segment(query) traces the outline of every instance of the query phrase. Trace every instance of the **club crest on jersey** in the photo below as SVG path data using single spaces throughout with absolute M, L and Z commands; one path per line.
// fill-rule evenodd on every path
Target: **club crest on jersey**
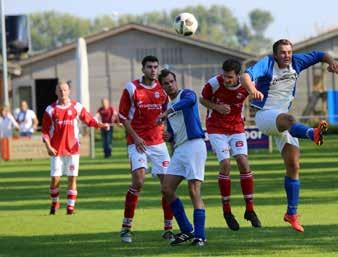
M 160 98 L 160 93 L 159 92 L 155 92 L 154 94 L 155 98 Z
M 243 147 L 244 146 L 244 142 L 242 141 L 236 141 L 235 146 L 238 147 Z
M 163 161 L 162 163 L 162 167 L 168 167 L 169 165 L 169 161 Z
M 67 115 L 71 116 L 72 114 L 72 110 L 68 110 L 67 113 Z
M 139 158 L 138 161 L 140 163 L 144 163 L 145 161 L 145 159 L 141 158 Z
M 237 99 L 240 99 L 244 97 L 245 96 L 241 93 L 238 93 L 236 96 Z

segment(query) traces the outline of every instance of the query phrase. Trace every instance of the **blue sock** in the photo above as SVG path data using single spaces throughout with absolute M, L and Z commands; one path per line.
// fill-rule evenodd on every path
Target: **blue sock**
M 193 228 L 186 215 L 183 204 L 179 198 L 178 198 L 170 204 L 174 215 L 179 227 L 181 232 L 185 233 L 192 232 L 193 230 Z
M 205 240 L 205 209 L 195 209 L 194 212 L 194 232 L 195 238 L 200 238 L 204 240 Z
M 286 176 L 285 177 L 284 185 L 287 196 L 287 200 L 288 204 L 287 211 L 288 214 L 293 215 L 297 213 L 297 209 L 299 197 L 300 185 L 300 181 L 296 179 L 292 179 Z
M 293 137 L 300 138 L 311 138 L 309 139 L 313 140 L 313 128 L 312 128 L 300 123 L 294 123 L 290 129 L 289 128 L 289 132 Z

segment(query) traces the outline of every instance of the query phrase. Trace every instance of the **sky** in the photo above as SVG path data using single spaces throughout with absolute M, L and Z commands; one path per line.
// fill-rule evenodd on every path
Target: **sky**
M 201 4 L 207 6 L 214 4 L 221 4 L 226 6 L 230 9 L 240 22 L 248 22 L 248 12 L 256 8 L 267 10 L 271 13 L 274 18 L 274 22 L 270 25 L 265 34 L 273 40 L 277 40 L 281 38 L 288 38 L 294 42 L 300 41 L 317 35 L 330 29 L 338 27 L 338 1 L 332 0 L 310 1 L 312 0 L 285 0 L 281 1 L 267 0 L 210 0 L 206 1 L 194 0 L 149 1 L 143 0 L 96 0 L 94 1 L 82 0 L 3 0 L 4 5 L 5 14 L 26 14 L 39 11 L 55 10 L 72 14 L 83 17 L 92 18 L 99 15 L 138 14 L 146 12 L 155 11 L 170 10 L 176 8 L 182 8 L 189 5 L 196 5 Z

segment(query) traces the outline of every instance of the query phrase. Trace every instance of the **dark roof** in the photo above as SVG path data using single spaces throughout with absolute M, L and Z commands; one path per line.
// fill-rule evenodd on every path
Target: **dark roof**
M 181 36 L 167 29 L 131 23 L 131 24 L 124 25 L 112 29 L 87 36 L 85 40 L 88 45 L 99 41 L 131 30 L 135 30 L 166 38 L 188 44 L 207 49 L 225 54 L 234 56 L 244 60 L 250 58 L 256 58 L 255 54 L 252 54 L 235 49 L 230 48 L 217 44 L 211 43 L 207 41 L 201 40 L 195 37 L 187 37 Z M 20 65 L 23 66 L 55 56 L 76 49 L 76 42 L 74 42 L 63 46 L 43 53 L 32 56 L 28 59 L 20 62 Z
M 329 30 L 316 36 L 315 36 L 299 42 L 296 42 L 293 47 L 294 50 L 297 51 L 310 47 L 316 44 L 321 42 L 338 36 L 338 28 L 334 28 L 336 29 Z

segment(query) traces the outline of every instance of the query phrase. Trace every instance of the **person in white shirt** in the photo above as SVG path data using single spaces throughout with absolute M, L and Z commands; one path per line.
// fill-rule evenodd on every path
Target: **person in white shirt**
M 13 133 L 12 132 L 14 128 L 19 128 L 19 126 L 18 124 L 11 113 L 10 114 L 10 110 L 8 106 L 3 106 L 5 107 L 1 108 L 0 117 L 0 138 L 3 138 L 12 137 Z
M 19 130 L 21 138 L 22 137 L 31 137 L 33 133 L 37 128 L 38 124 L 38 121 L 36 115 L 33 110 L 30 110 L 26 101 L 21 101 L 20 108 L 20 112 L 17 114 L 16 119 L 19 125 Z

